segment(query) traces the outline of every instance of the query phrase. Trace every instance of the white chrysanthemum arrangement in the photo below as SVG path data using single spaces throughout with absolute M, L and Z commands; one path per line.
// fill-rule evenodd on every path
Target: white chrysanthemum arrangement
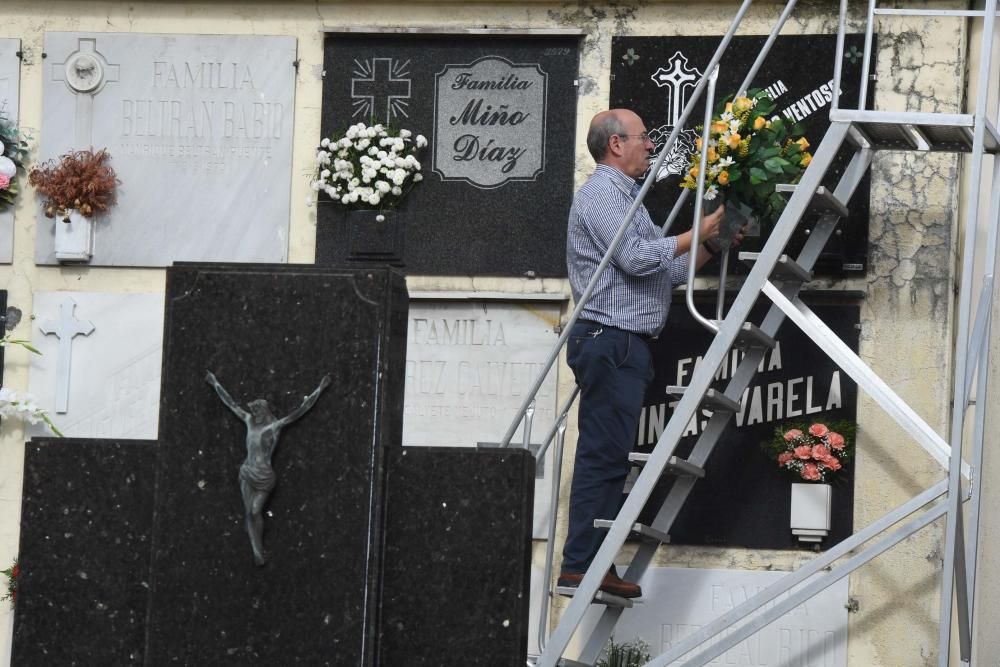
M 393 131 L 381 124 L 369 126 L 363 123 L 350 126 L 341 137 L 323 138 L 316 156 L 316 171 L 311 186 L 314 191 L 325 194 L 334 202 L 357 209 L 374 209 L 380 212 L 378 219 L 383 220 L 381 213 L 398 206 L 414 184 L 422 180 L 421 164 L 415 155 L 428 144 L 426 138 L 405 129 Z

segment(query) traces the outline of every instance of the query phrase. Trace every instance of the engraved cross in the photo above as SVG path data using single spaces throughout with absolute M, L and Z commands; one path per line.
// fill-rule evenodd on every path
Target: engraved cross
M 78 320 L 74 317 L 75 303 L 71 297 L 66 296 L 60 305 L 60 316 L 58 320 L 48 320 L 40 325 L 40 330 L 47 335 L 55 335 L 59 340 L 59 351 L 57 360 L 56 379 L 57 383 L 55 412 L 60 413 L 66 413 L 68 409 L 68 396 L 69 392 L 72 348 L 72 339 L 78 335 L 89 335 L 95 328 L 91 322 Z
M 668 126 L 674 126 L 686 102 L 687 91 L 694 87 L 697 80 L 701 74 L 698 70 L 687 66 L 687 59 L 679 50 L 668 62 L 669 68 L 659 68 L 651 77 L 658 87 L 667 87 L 667 92 L 669 115 L 667 121 Z
M 354 115 L 359 115 L 365 108 L 370 109 L 373 116 L 381 109 L 385 108 L 385 117 L 380 119 L 385 122 L 389 121 L 392 115 L 406 115 L 399 104 L 393 104 L 398 100 L 408 99 L 411 95 L 411 80 L 393 77 L 392 58 L 373 58 L 369 78 L 354 78 L 351 82 L 351 94 L 353 99 L 367 102 L 367 104 L 355 104 L 358 108 Z
M 96 48 L 96 38 L 79 38 L 78 49 L 67 57 L 65 62 L 52 64 L 52 81 L 64 81 L 76 98 L 75 129 L 75 149 L 84 149 L 93 146 L 93 99 L 107 83 L 118 82 L 120 68 L 119 64 L 110 64 Z

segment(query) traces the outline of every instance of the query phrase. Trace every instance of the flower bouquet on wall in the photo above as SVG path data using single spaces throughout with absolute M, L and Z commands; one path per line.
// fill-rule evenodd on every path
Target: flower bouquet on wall
M 28 147 L 27 142 L 14 123 L 10 122 L 6 117 L 0 114 L 0 212 L 12 207 L 20 191 L 18 178 L 19 174 L 24 172 L 28 153 Z
M 720 236 L 724 242 L 728 241 L 749 217 L 755 218 L 764 230 L 772 228 L 784 209 L 787 200 L 774 189 L 777 184 L 798 182 L 813 156 L 808 152 L 809 144 L 798 124 L 790 125 L 775 113 L 776 106 L 764 90 L 749 90 L 746 96 L 730 96 L 720 103 L 710 125 L 705 170 L 705 211 L 713 210 L 724 197 L 727 205 L 727 219 Z M 700 137 L 696 142 L 696 151 L 690 156 L 690 167 L 681 184 L 682 189 L 697 189 L 697 177 L 702 168 L 703 141 Z M 730 209 L 734 209 L 735 221 L 730 222 Z
M 115 190 L 119 183 L 114 170 L 109 163 L 111 157 L 106 150 L 70 151 L 57 161 L 50 160 L 32 169 L 29 175 L 29 182 L 45 197 L 44 212 L 48 218 L 57 218 L 55 247 L 57 260 L 65 262 L 88 262 L 93 254 L 94 234 L 94 218 L 105 213 L 116 203 Z
M 375 262 L 402 263 L 404 226 L 398 209 L 412 187 L 423 179 L 417 153 L 428 144 L 425 138 L 406 129 L 395 130 L 380 124 L 359 123 L 349 127 L 343 134 L 322 138 L 316 157 L 316 170 L 311 185 L 312 189 L 342 207 L 348 228 L 348 258 L 359 261 Z
M 836 479 L 846 463 L 853 457 L 856 425 L 851 422 L 815 422 L 809 425 L 801 424 L 783 426 L 775 430 L 774 437 L 763 445 L 779 468 L 789 473 L 795 481 L 792 485 L 790 527 L 800 541 L 818 543 L 829 533 L 832 502 L 832 490 L 828 482 Z

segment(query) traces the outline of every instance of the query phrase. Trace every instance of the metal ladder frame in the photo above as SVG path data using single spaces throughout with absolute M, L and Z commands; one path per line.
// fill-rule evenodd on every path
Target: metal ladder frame
M 982 162 L 987 141 L 995 152 L 1000 138 L 986 115 L 997 0 L 987 0 L 985 10 L 879 10 L 874 0 L 869 0 L 863 77 L 867 74 L 874 20 L 878 14 L 984 17 L 978 96 L 971 129 L 972 166 L 955 343 L 954 398 L 950 441 L 959 445 L 951 448 L 797 298 L 801 281 L 780 280 L 770 273 L 782 259 L 780 255 L 839 147 L 847 139 L 858 148 L 834 195 L 844 203 L 870 164 L 875 148 L 857 125 L 866 122 L 892 124 L 910 131 L 919 149 L 930 147 L 919 126 L 942 118 L 969 132 L 968 116 L 863 111 L 866 91 L 864 78 L 858 111 L 840 111 L 838 95 L 848 1 L 841 0 L 838 36 L 832 124 L 725 319 L 717 323 L 718 331 L 606 538 L 538 663 L 545 667 L 574 663 L 560 657 L 652 490 L 667 465 L 685 427 L 709 389 L 716 369 L 744 331 L 744 321 L 759 291 L 774 302 L 760 329 L 771 336 L 785 317 L 789 317 L 949 471 L 947 479 L 936 484 L 659 656 L 647 665 L 664 666 L 686 656 L 684 664 L 703 665 L 797 605 L 937 519 L 947 517 L 945 561 L 942 582 L 938 665 L 948 667 L 953 595 L 957 593 L 960 654 L 964 661 L 971 659 L 971 630 L 981 484 L 972 484 L 963 498 L 962 476 L 970 477 L 981 467 L 985 410 L 979 400 L 973 412 L 972 467 L 962 460 L 963 433 L 974 379 L 977 397 L 986 396 L 990 307 L 996 262 L 1000 205 L 1000 159 L 994 160 L 986 259 L 975 324 L 969 329 Z M 797 261 L 808 271 L 837 224 L 838 214 L 823 215 Z M 763 348 L 751 348 L 728 385 L 725 395 L 736 402 L 753 376 Z M 700 436 L 690 459 L 694 463 L 710 452 L 731 415 L 716 412 Z M 580 658 L 594 661 L 622 610 L 608 607 Z M 641 548 L 624 577 L 637 581 L 654 554 L 657 547 Z M 681 506 L 672 489 L 653 526 L 671 522 Z M 749 5 L 745 2 L 707 70 L 711 72 Z M 888 535 L 880 536 L 895 524 L 943 496 L 943 500 Z M 613 243 L 617 242 L 652 182 L 648 178 Z M 688 114 L 679 121 L 651 173 L 660 165 Z M 971 500 L 971 531 L 965 536 L 962 503 Z M 821 572 L 874 538 L 876 542 L 827 572 Z M 712 645 L 706 641 L 747 618 L 747 622 Z M 759 608 L 792 589 L 790 596 L 761 613 Z M 570 319 L 571 325 L 592 291 L 591 283 Z M 518 414 L 505 437 L 505 446 L 521 420 Z M 681 478 L 673 486 L 682 490 L 694 484 Z M 703 78 L 693 97 L 699 95 L 708 76 Z M 609 261 L 611 249 L 598 269 L 598 274 Z

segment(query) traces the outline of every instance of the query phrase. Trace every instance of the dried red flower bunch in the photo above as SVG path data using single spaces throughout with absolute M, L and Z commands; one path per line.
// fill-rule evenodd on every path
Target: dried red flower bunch
M 108 163 L 110 156 L 105 148 L 97 152 L 92 150 L 72 151 L 62 156 L 58 161 L 50 160 L 32 169 L 29 175 L 29 183 L 46 197 L 45 215 L 51 218 L 57 215 L 68 217 L 68 210 L 75 209 L 87 217 L 105 212 L 116 203 L 115 190 L 119 182 L 113 169 Z

